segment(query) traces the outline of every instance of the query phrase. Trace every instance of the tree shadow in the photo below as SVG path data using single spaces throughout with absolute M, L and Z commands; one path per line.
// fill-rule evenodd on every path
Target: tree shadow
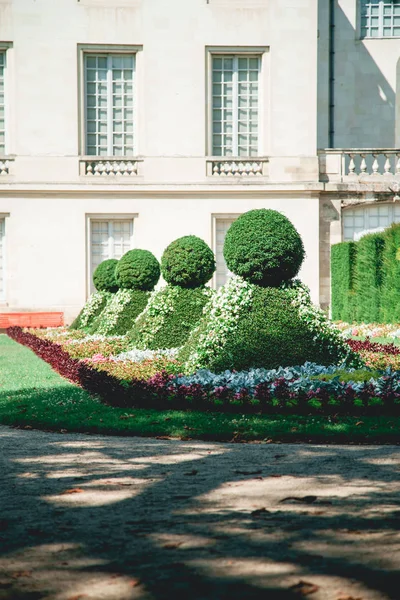
M 331 592 L 337 586 L 348 594 L 362 591 L 364 600 L 368 591 L 380 598 L 398 599 L 399 575 L 396 553 L 399 541 L 400 513 L 398 506 L 397 462 L 400 450 L 392 447 L 328 447 L 285 445 L 243 445 L 114 438 L 18 431 L 1 428 L 0 447 L 3 478 L 0 519 L 0 595 L 8 600 L 24 592 L 36 593 L 35 585 L 45 597 L 66 598 L 85 594 L 90 598 L 191 598 L 198 599 L 273 598 L 289 600 L 299 597 L 299 588 L 290 588 L 301 580 Z

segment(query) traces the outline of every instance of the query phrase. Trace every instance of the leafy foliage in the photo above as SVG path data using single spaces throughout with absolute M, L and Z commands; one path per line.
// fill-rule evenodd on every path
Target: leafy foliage
M 265 286 L 278 286 L 281 282 L 290 280 L 298 273 L 305 255 L 303 244 L 300 235 L 290 221 L 282 214 L 273 210 L 260 209 L 250 211 L 242 215 L 232 224 L 227 233 L 224 245 L 224 255 L 228 268 L 234 273 L 253 283 Z
M 354 269 L 356 257 L 356 244 L 353 242 L 344 242 L 333 245 L 331 251 L 331 271 L 332 305 L 332 320 L 343 320 L 349 322 L 353 322 L 355 318 L 355 310 L 354 273 Z
M 96 292 L 91 295 L 83 308 L 69 328 L 75 330 L 82 329 L 89 329 L 97 316 L 101 314 L 110 298 L 112 297 L 110 292 L 106 292 Z
M 108 259 L 99 264 L 94 272 L 93 277 L 93 282 L 95 286 L 98 291 L 105 291 L 113 293 L 117 292 L 119 286 L 116 279 L 116 268 L 118 264 L 118 260 L 114 259 Z
M 174 286 L 179 286 L 183 288 L 194 288 L 202 286 L 210 280 L 215 270 L 215 260 L 213 252 L 203 240 L 193 235 L 178 238 L 165 249 L 161 261 L 161 271 L 166 282 Z
M 124 289 L 149 291 L 153 290 L 159 279 L 160 275 L 160 267 L 159 263 L 155 257 L 150 251 L 139 249 L 135 249 L 127 252 L 119 261 L 116 270 L 116 278 L 119 286 Z
M 91 327 L 89 329 L 90 333 L 97 333 L 101 335 L 124 335 L 131 329 L 137 317 L 145 308 L 150 296 L 149 292 L 136 289 L 121 289 L 109 299 L 109 300 L 103 311 L 94 320 Z
M 176 348 L 184 343 L 192 330 L 198 323 L 203 313 L 203 309 L 212 294 L 211 290 L 205 287 L 187 288 L 169 285 L 154 292 L 144 312 L 140 315 L 128 336 L 131 346 L 143 349 Z
M 369 323 L 378 322 L 380 317 L 382 274 L 382 257 L 384 246 L 384 238 L 382 234 L 373 234 L 365 235 L 358 241 L 354 269 L 355 314 L 355 320 L 358 322 L 365 322 Z
M 91 394 L 98 395 L 107 403 L 116 406 L 154 407 L 158 408 L 215 410 L 244 413 L 290 413 L 298 415 L 314 413 L 327 414 L 367 414 L 378 415 L 387 414 L 400 415 L 400 371 L 394 372 L 389 369 L 378 375 L 364 369 L 362 373 L 356 374 L 351 379 L 343 380 L 340 368 L 313 364 L 268 370 L 264 369 L 251 369 L 247 371 L 228 371 L 218 374 L 203 370 L 189 376 L 175 375 L 176 367 L 172 365 L 172 372 L 163 371 L 154 373 L 153 365 L 141 363 L 138 372 L 148 372 L 149 378 L 130 378 L 130 369 L 114 362 L 97 364 L 72 358 L 65 349 L 50 340 L 41 338 L 18 327 L 8 329 L 8 336 L 31 349 L 63 376 L 78 384 Z M 165 360 L 160 356 L 158 366 Z
M 394 224 L 384 231 L 384 245 L 382 261 L 383 276 L 381 306 L 381 320 L 386 323 L 395 323 L 400 322 L 400 224 Z
M 180 360 L 185 361 L 185 372 L 190 373 L 200 368 L 206 368 L 218 372 L 228 369 L 269 368 L 283 367 L 311 361 L 324 365 L 356 361 L 357 357 L 350 350 L 339 333 L 330 323 L 320 309 L 312 305 L 308 291 L 299 281 L 277 288 L 256 286 L 236 277 L 221 289 L 206 311 L 199 326 L 190 337 L 178 356 Z

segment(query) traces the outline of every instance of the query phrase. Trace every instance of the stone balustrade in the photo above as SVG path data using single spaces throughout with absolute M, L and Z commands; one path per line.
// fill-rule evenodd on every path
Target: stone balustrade
M 360 183 L 379 182 L 400 181 L 400 149 L 368 148 L 370 149 L 327 149 L 318 151 L 320 170 L 320 177 L 321 181 L 337 182 L 356 182 Z
M 124 158 L 108 157 L 102 158 L 86 157 L 82 157 L 80 161 L 80 174 L 88 176 L 112 176 L 121 177 L 119 176 L 129 177 L 138 175 L 139 164 L 140 160 L 137 158 Z
M 240 158 L 228 158 L 224 159 L 215 157 L 213 158 L 207 159 L 207 175 L 217 177 L 254 177 L 267 176 L 266 167 L 269 159 L 265 157 L 256 157 L 248 159 Z
M 11 163 L 15 160 L 12 157 L 0 156 L 0 177 L 2 176 L 9 175 L 10 173 Z

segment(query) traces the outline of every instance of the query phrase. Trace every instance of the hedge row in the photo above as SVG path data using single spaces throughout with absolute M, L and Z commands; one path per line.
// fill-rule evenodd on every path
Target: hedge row
M 362 414 L 379 415 L 387 414 L 400 415 L 400 381 L 397 372 L 389 373 L 376 380 L 364 381 L 360 383 L 339 381 L 338 377 L 325 381 L 321 380 L 315 389 L 291 391 L 291 382 L 285 377 L 278 377 L 273 380 L 259 383 L 251 394 L 246 387 L 235 393 L 225 385 L 211 388 L 198 383 L 174 384 L 174 376 L 162 371 L 147 380 L 134 379 L 128 382 L 120 380 L 104 371 L 98 370 L 84 362 L 73 358 L 58 344 L 23 331 L 20 327 L 12 327 L 7 330 L 9 337 L 29 348 L 62 376 L 79 385 L 91 394 L 97 396 L 107 404 L 120 407 L 126 407 L 187 410 L 207 410 L 228 412 L 272 414 L 282 413 L 301 414 L 329 414 L 358 415 Z
M 331 256 L 332 316 L 332 320 L 341 320 L 352 323 L 400 323 L 400 224 L 394 224 L 382 233 L 370 234 L 363 237 L 357 242 L 343 242 L 332 247 Z

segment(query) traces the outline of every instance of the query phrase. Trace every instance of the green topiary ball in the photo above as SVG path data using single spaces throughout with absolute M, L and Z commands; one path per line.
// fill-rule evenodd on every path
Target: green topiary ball
M 118 285 L 124 289 L 129 289 L 150 291 L 154 288 L 158 281 L 160 276 L 160 266 L 158 260 L 150 251 L 139 249 L 127 251 L 119 261 L 116 271 L 116 277 Z
M 301 237 L 290 221 L 282 214 L 274 210 L 260 209 L 250 211 L 242 215 L 232 224 L 227 233 L 225 240 L 223 253 L 229 270 L 249 281 L 258 285 L 275 287 L 286 281 L 291 280 L 298 272 L 304 259 L 305 253 Z
M 106 291 L 114 293 L 118 291 L 118 285 L 115 273 L 118 260 L 114 259 L 108 259 L 99 264 L 95 270 L 93 276 L 93 281 L 94 285 L 98 291 Z
M 208 245 L 201 239 L 193 235 L 179 238 L 171 243 L 164 252 L 161 261 L 161 269 L 163 276 L 167 283 L 185 288 L 194 288 L 202 286 L 210 280 L 216 268 L 214 254 Z

